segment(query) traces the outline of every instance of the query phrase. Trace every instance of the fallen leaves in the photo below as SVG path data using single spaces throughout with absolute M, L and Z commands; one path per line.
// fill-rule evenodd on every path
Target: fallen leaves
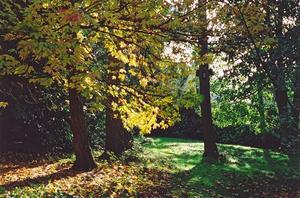
M 2 160 L 0 164 L 0 197 L 49 197 L 63 195 L 67 195 L 79 197 L 131 197 L 139 195 L 139 197 L 152 197 L 157 195 L 166 193 L 172 186 L 168 183 L 171 179 L 170 174 L 153 169 L 147 169 L 136 163 L 124 164 L 120 162 L 114 162 L 111 164 L 101 161 L 97 162 L 99 167 L 89 172 L 76 172 L 70 169 L 72 165 L 72 161 L 67 159 L 55 160 L 29 160 L 25 162 L 22 157 L 22 162 L 15 161 L 12 163 L 9 162 L 5 163 L 6 160 Z

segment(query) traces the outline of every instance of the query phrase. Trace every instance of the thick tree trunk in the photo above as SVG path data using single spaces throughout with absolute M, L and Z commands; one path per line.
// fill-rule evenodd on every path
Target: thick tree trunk
M 106 134 L 105 147 L 105 151 L 102 157 L 103 159 L 107 158 L 109 153 L 111 153 L 117 156 L 119 156 L 125 151 L 131 148 L 132 144 L 131 143 L 132 138 L 132 134 L 124 128 L 124 126 L 118 114 L 118 112 L 114 112 L 112 108 L 112 104 L 113 102 L 117 104 L 118 104 L 118 98 L 114 96 L 113 96 L 108 91 L 107 95 L 106 108 Z M 118 77 L 119 68 L 118 64 L 115 64 L 115 67 L 111 66 L 110 71 L 107 75 L 107 85 L 109 86 L 113 85 L 117 86 L 120 84 L 120 80 L 117 78 L 113 78 L 114 75 Z M 118 62 L 115 58 L 111 57 L 110 56 L 110 62 L 118 63 L 116 62 Z
M 108 153 L 113 153 L 114 155 L 119 156 L 125 151 L 130 148 L 131 148 L 131 142 L 132 138 L 131 133 L 127 131 L 124 127 L 121 119 L 117 117 L 114 117 L 114 113 L 110 106 L 107 106 L 106 113 L 106 131 L 105 152 Z
M 204 152 L 203 157 L 207 158 L 218 159 L 219 155 L 216 143 L 216 134 L 213 126 L 211 108 L 210 85 L 210 76 L 212 73 L 210 69 L 208 64 L 203 64 L 205 65 L 200 65 L 199 68 L 198 72 L 200 83 L 200 92 L 204 97 L 204 99 L 201 105 L 202 127 L 204 144 Z M 206 35 L 200 38 L 199 39 L 199 46 L 201 46 L 201 50 L 200 55 L 202 56 L 208 53 L 208 36 Z M 205 9 L 200 11 L 199 18 L 199 20 L 203 20 L 207 30 L 207 25 L 206 6 L 204 6 Z M 198 2 L 204 5 L 206 4 L 206 0 L 201 0 Z
M 207 64 L 202 66 L 199 70 L 200 88 L 200 94 L 204 95 L 204 99 L 201 105 L 202 127 L 202 128 L 204 144 L 204 152 L 203 156 L 209 158 L 218 159 L 219 155 L 216 143 L 216 134 L 214 129 L 212 120 L 210 90 L 209 75 L 210 71 L 208 66 Z
M 76 170 L 81 170 L 83 171 L 90 170 L 96 167 L 96 163 L 94 161 L 91 151 L 89 143 L 88 133 L 86 125 L 85 117 L 84 116 L 83 105 L 80 94 L 75 90 L 77 89 L 69 89 L 70 110 L 71 118 L 71 128 L 73 135 L 73 145 L 76 158 L 73 167 Z

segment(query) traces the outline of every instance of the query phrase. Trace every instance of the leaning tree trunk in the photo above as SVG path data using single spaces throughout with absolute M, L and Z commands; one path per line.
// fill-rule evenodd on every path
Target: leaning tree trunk
M 69 89 L 70 110 L 71 118 L 71 128 L 73 135 L 73 145 L 76 158 L 73 167 L 76 170 L 90 170 L 96 167 L 96 163 L 94 161 L 91 151 L 89 143 L 88 133 L 84 114 L 83 107 L 83 102 L 82 102 L 80 94 L 78 93 L 76 89 Z
M 200 65 L 199 68 L 198 72 L 200 83 L 200 94 L 204 96 L 204 100 L 201 104 L 202 128 L 203 132 L 204 148 L 204 152 L 203 157 L 207 158 L 218 159 L 219 155 L 216 143 L 216 134 L 213 126 L 211 108 L 210 85 L 210 76 L 212 73 L 210 69 L 208 64 L 203 64 L 205 65 Z M 206 35 L 199 38 L 199 44 L 201 48 L 200 56 L 201 55 L 202 56 L 208 53 L 208 36 Z M 207 0 L 199 0 L 199 3 L 203 4 L 205 9 L 200 11 L 199 18 L 199 20 L 203 20 L 205 24 L 205 31 L 206 33 L 207 25 L 206 6 Z

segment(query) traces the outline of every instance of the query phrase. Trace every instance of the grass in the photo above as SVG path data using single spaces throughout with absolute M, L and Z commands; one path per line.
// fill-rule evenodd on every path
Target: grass
M 156 138 L 146 145 L 147 156 L 154 161 L 159 158 L 160 160 L 153 164 L 148 165 L 153 167 L 155 166 L 173 172 L 185 185 L 187 194 L 191 197 L 199 196 L 200 197 L 222 196 L 239 197 L 247 197 L 254 196 L 258 197 L 279 195 L 292 197 L 298 195 L 299 197 L 299 183 L 300 173 L 299 160 L 280 153 L 270 151 L 256 148 L 234 145 L 218 145 L 220 153 L 224 156 L 224 161 L 214 164 L 202 163 L 202 155 L 204 146 L 202 142 L 191 140 L 187 140 L 171 138 Z M 165 161 L 169 162 L 169 166 L 165 166 Z
M 256 148 L 234 145 L 217 145 L 224 158 L 220 163 L 210 164 L 202 162 L 203 143 L 198 141 L 169 138 L 147 138 L 146 143 L 141 143 L 145 150 L 137 153 L 141 160 L 132 162 L 116 161 L 111 164 L 97 159 L 98 168 L 88 172 L 75 172 L 69 169 L 75 156 L 65 155 L 40 157 L 36 159 L 32 156 L 10 153 L 0 155 L 0 197 L 101 197 L 294 197 L 300 197 L 299 182 L 300 175 L 298 159 L 276 152 Z M 96 158 L 101 152 L 96 151 Z

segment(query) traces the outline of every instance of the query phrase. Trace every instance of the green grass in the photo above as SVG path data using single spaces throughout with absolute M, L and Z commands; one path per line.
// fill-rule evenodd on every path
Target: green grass
M 146 150 L 146 156 L 152 161 L 148 165 L 152 167 L 159 167 L 165 170 L 172 172 L 178 180 L 185 184 L 186 190 L 186 194 L 191 197 L 230 196 L 260 196 L 263 192 L 267 195 L 282 194 L 285 189 L 289 193 L 294 193 L 297 188 L 300 174 L 298 160 L 281 153 L 256 148 L 234 145 L 218 145 L 220 153 L 224 156 L 224 161 L 213 164 L 202 163 L 203 143 L 198 141 L 169 138 L 154 138 L 145 146 Z M 265 192 L 262 188 L 267 188 Z

